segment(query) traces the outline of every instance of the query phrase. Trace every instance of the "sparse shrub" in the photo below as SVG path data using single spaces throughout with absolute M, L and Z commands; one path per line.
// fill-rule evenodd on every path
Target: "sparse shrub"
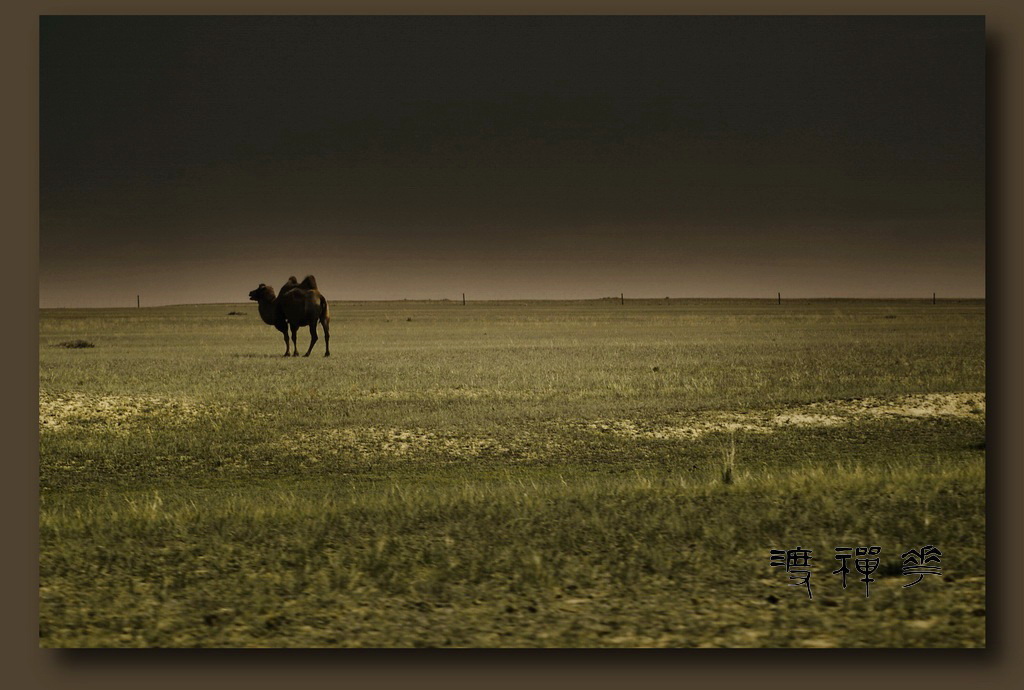
M 721 479 L 723 484 L 728 485 L 734 483 L 734 474 L 736 450 L 734 436 L 730 434 L 730 441 L 728 447 L 722 449 L 722 454 L 723 458 Z
M 230 316 L 244 316 L 245 314 L 244 312 L 232 311 L 228 312 L 229 317 Z
M 64 341 L 54 346 L 56 347 L 60 347 L 72 349 L 89 348 L 95 347 L 94 343 L 81 339 L 74 339 L 76 340 Z

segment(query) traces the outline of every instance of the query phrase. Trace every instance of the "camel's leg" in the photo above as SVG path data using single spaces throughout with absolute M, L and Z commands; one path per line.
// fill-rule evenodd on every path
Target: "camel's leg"
M 329 319 L 321 319 L 321 324 L 323 328 L 325 341 L 325 349 L 326 347 L 325 357 L 330 357 L 329 342 Z
M 309 356 L 314 346 L 318 339 L 317 330 L 317 323 L 314 319 L 309 326 L 311 340 L 307 351 L 304 356 L 307 357 Z
M 297 336 L 298 326 L 293 325 L 291 328 L 292 350 L 292 356 L 298 356 L 297 343 Z
M 283 356 L 287 357 L 290 356 L 289 341 L 288 335 L 287 328 L 282 328 L 281 331 L 283 335 L 284 340 L 286 347 L 286 351 Z

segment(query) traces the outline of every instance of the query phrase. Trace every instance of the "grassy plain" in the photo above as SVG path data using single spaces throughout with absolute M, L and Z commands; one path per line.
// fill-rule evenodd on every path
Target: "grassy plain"
M 101 310 L 42 310 L 40 316 L 40 633 L 42 646 L 984 646 L 985 302 L 679 300 L 583 302 L 418 302 L 332 303 L 332 357 L 284 358 L 280 334 L 261 323 L 252 304 Z M 854 572 L 845 592 L 834 574 L 833 546 L 883 546 L 869 598 Z M 769 548 L 813 548 L 813 600 L 768 561 Z M 900 553 L 929 543 L 940 547 L 943 575 L 904 589 Z M 58 347 L 80 338 L 95 348 Z

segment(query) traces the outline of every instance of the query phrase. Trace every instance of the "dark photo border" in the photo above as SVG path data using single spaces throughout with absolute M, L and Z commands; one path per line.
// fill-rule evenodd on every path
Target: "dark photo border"
M 664 686 L 790 688 L 815 685 L 828 688 L 905 687 L 917 689 L 1016 686 L 1024 675 L 1022 621 L 1022 428 L 1022 294 L 1024 151 L 1022 140 L 1024 76 L 1024 15 L 1019 0 L 967 0 L 923 3 L 904 0 L 841 2 L 727 0 L 702 2 L 561 0 L 510 2 L 405 1 L 155 0 L 151 2 L 15 1 L 4 4 L 0 46 L 4 73 L 3 162 L 5 277 L 13 311 L 4 340 L 5 381 L 3 477 L 4 558 L 3 675 L 9 687 L 28 688 L 257 688 L 382 687 L 521 687 L 525 686 L 660 687 Z M 39 16 L 45 14 L 411 14 L 969 14 L 986 16 L 987 70 L 987 421 L 988 617 L 986 650 L 294 650 L 46 650 L 38 647 L 38 234 Z

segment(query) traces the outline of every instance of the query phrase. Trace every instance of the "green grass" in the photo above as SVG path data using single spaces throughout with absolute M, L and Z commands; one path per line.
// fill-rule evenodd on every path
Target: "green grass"
M 846 425 L 782 428 L 769 433 L 715 431 L 690 440 L 605 433 L 591 425 L 603 419 L 678 425 L 680 415 L 788 409 L 823 400 L 984 391 L 984 302 L 816 301 L 780 305 L 755 301 L 604 301 L 569 303 L 332 303 L 332 358 L 324 359 L 322 340 L 310 359 L 284 359 L 279 333 L 261 323 L 251 305 L 217 305 L 129 310 L 46 310 L 40 321 L 41 645 L 49 646 L 984 646 L 984 415 L 860 418 Z M 845 593 L 831 572 L 833 546 L 882 545 L 882 568 L 867 599 L 855 575 Z M 768 564 L 769 548 L 814 548 L 814 600 Z M 940 546 L 944 575 L 903 590 L 899 553 L 928 543 Z M 87 350 L 48 347 L 78 337 L 96 344 Z

